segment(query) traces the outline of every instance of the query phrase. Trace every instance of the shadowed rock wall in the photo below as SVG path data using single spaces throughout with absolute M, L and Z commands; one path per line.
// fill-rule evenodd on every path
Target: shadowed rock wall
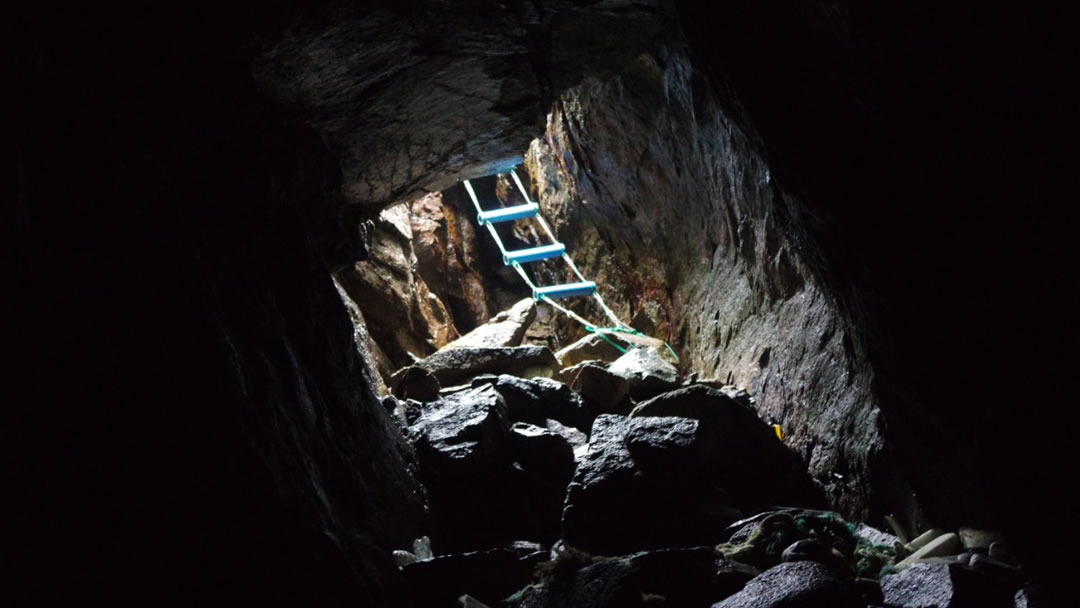
M 919 427 L 893 377 L 890 390 L 875 391 L 876 372 L 863 366 L 865 344 L 823 287 L 821 269 L 849 268 L 841 249 L 821 264 L 798 227 L 813 222 L 767 172 L 754 136 L 714 111 L 710 95 L 671 47 L 671 14 L 659 2 L 611 1 L 583 3 L 356 3 L 295 7 L 289 2 L 243 4 L 201 13 L 195 5 L 159 5 L 153 15 L 116 8 L 19 7 L 9 22 L 12 72 L 9 163 L 14 205 L 7 250 L 14 267 L 3 306 L 10 322 L 9 417 L 1 432 L 11 473 L 12 536 L 3 558 L 18 602 L 49 603 L 100 596 L 118 603 L 190 604 L 194 602 L 390 605 L 398 579 L 387 552 L 424 528 L 422 497 L 409 471 L 411 458 L 376 398 L 329 275 L 364 257 L 360 221 L 394 202 L 448 187 L 456 176 L 488 173 L 494 159 L 519 153 L 540 130 L 551 101 L 588 76 L 587 86 L 558 106 L 548 145 L 562 174 L 534 160 L 541 189 L 554 179 L 579 199 L 582 218 L 565 236 L 583 250 L 633 261 L 633 268 L 584 260 L 606 284 L 621 286 L 612 301 L 674 337 L 694 365 L 756 386 L 766 415 L 778 416 L 820 476 L 832 466 L 844 479 L 821 480 L 839 493 L 860 470 L 884 492 L 895 487 L 889 452 L 880 452 L 880 395 L 900 395 L 885 422 Z M 979 184 L 978 194 L 928 234 L 939 241 L 976 214 L 972 208 L 1004 182 L 1009 197 L 1025 204 L 1061 200 L 1069 167 L 1038 143 L 1068 121 L 992 138 L 1014 105 L 982 114 L 946 141 L 991 143 L 943 198 L 926 197 L 925 213 Z M 998 415 L 1022 411 L 1030 447 L 1055 412 L 976 373 L 989 360 L 990 377 L 1058 386 L 1052 340 L 1028 339 L 1017 352 L 971 358 L 952 396 L 962 401 L 954 425 L 990 398 Z M 981 268 L 970 303 L 1001 292 L 998 275 L 1033 280 L 1040 297 L 1009 289 L 1022 322 L 1059 317 L 1051 284 L 1057 234 L 1040 230 L 1048 204 L 1020 214 L 1028 239 Z M 978 455 L 1008 471 L 1005 481 L 1057 488 L 1061 446 L 1015 459 L 1011 414 L 981 421 L 994 432 Z M 722 22 L 699 18 L 695 49 L 737 50 L 748 40 L 776 46 L 744 11 Z M 930 302 L 912 319 L 890 327 L 913 350 L 972 307 L 937 316 Z M 819 439 L 826 422 L 799 416 L 827 403 L 841 412 L 836 443 Z M 841 24 L 843 19 L 828 7 L 793 13 L 796 23 Z M 978 73 L 983 87 L 952 114 L 996 98 L 998 79 Z M 949 271 L 969 267 L 968 239 L 945 251 Z M 949 180 L 953 145 L 936 145 L 936 179 Z M 1014 215 L 1003 213 L 984 225 L 1008 243 Z M 918 378 L 942 377 L 950 352 L 942 348 Z M 1033 86 L 1044 73 L 1036 70 L 1018 88 L 1035 99 L 1061 99 Z M 845 507 L 856 510 L 881 504 L 857 488 Z M 916 451 L 938 439 L 913 434 L 895 444 Z M 936 250 L 925 248 L 905 279 L 920 276 Z M 915 182 L 887 204 L 894 209 L 924 190 Z M 921 291 L 952 286 L 952 272 L 940 272 Z M 1037 323 L 1021 334 L 1058 337 L 1058 329 Z M 937 31 L 946 56 L 958 26 Z M 982 322 L 999 319 L 999 309 L 980 305 Z M 932 460 L 916 463 L 925 478 L 938 473 Z M 926 158 L 911 145 L 892 157 Z M 999 28 L 983 26 L 981 40 L 996 41 Z M 1021 495 L 1004 503 L 1036 512 Z M 919 27 L 905 27 L 897 40 L 922 35 Z M 990 332 L 964 352 L 997 341 Z M 702 287 L 712 282 L 729 291 L 724 297 Z M 985 335 L 979 322 L 959 336 Z M 888 61 L 906 61 L 902 43 Z M 921 123 L 899 121 L 892 135 Z M 1060 106 L 1033 104 L 1024 115 Z M 902 94 L 885 115 L 903 110 Z M 930 127 L 953 133 L 948 119 Z M 601 112 L 601 102 L 625 112 Z M 1020 63 L 1006 72 L 1028 74 Z
M 688 370 L 751 389 L 763 419 L 781 424 L 786 442 L 802 454 L 815 478 L 825 487 L 836 509 L 863 518 L 904 507 L 906 489 L 898 463 L 888 458 L 883 421 L 862 337 L 821 278 L 820 248 L 806 236 L 807 208 L 773 179 L 756 135 L 734 122 L 716 100 L 707 81 L 693 69 L 683 50 L 639 57 L 630 70 L 611 81 L 590 80 L 562 96 L 550 118 L 545 139 L 535 142 L 529 157 L 542 207 L 588 276 L 597 280 L 604 295 L 623 319 L 636 319 L 674 344 Z
M 583 71 L 621 62 L 624 19 L 633 45 L 659 34 L 656 10 L 648 3 L 604 3 L 592 8 L 560 3 L 524 26 L 494 3 L 463 12 L 455 5 L 407 5 L 382 13 L 361 5 L 293 7 L 286 2 L 199 11 L 195 5 L 157 6 L 151 15 L 114 8 L 20 7 L 13 16 L 12 49 L 5 64 L 13 68 L 10 162 L 15 208 L 6 249 L 14 264 L 4 305 L 11 327 L 10 408 L 2 433 L 10 485 L 4 569 L 17 586 L 6 594 L 17 604 L 58 604 L 104 597 L 117 604 L 391 605 L 401 582 L 389 552 L 425 532 L 424 494 L 411 475 L 412 455 L 374 393 L 375 380 L 356 351 L 349 319 L 329 275 L 365 255 L 360 218 L 344 207 L 345 199 L 390 200 L 528 144 L 542 93 L 558 83 L 539 83 L 529 61 L 541 62 L 570 83 Z M 388 100 L 377 92 L 398 91 L 386 77 L 409 65 L 407 93 Z M 431 91 L 457 90 L 437 103 Z M 411 165 L 420 145 L 432 153 Z M 457 152 L 468 133 L 470 153 Z M 426 49 L 410 59 L 402 49 Z

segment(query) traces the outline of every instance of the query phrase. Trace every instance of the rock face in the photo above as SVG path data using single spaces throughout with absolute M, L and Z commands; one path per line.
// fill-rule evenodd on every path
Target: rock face
M 494 316 L 486 323 L 446 346 L 450 348 L 475 347 L 492 348 L 516 346 L 520 345 L 528 328 L 536 316 L 536 303 L 531 297 L 520 301 L 512 307 Z
M 417 262 L 411 243 L 412 236 L 407 206 L 403 204 L 384 210 L 378 217 L 371 235 L 370 259 L 357 263 L 352 271 L 338 273 L 336 278 L 345 293 L 362 311 L 368 328 L 374 339 L 398 368 L 411 362 L 413 356 L 426 356 L 459 336 L 450 313 L 442 301 L 431 293 L 426 284 L 414 270 Z
M 775 504 L 818 504 L 821 499 L 806 476 L 803 463 L 747 406 L 732 399 L 720 391 L 701 385 L 695 385 L 663 394 L 637 405 L 630 414 L 631 418 L 645 418 L 653 416 L 681 416 L 699 421 L 703 443 L 709 451 L 702 456 L 713 479 L 717 484 L 729 491 L 738 506 L 752 508 Z M 750 467 L 746 466 L 747 461 L 755 464 Z
M 885 576 L 881 584 L 885 604 L 891 608 L 972 608 L 984 606 L 1005 608 L 1011 606 L 1017 591 L 1013 582 L 1005 579 L 998 573 L 979 573 L 959 564 L 916 564 L 897 574 Z
M 683 54 L 673 51 L 644 57 L 614 82 L 591 80 L 567 94 L 549 120 L 546 138 L 531 147 L 529 165 L 541 207 L 588 277 L 612 288 L 605 294 L 609 304 L 624 318 L 631 318 L 651 302 L 658 306 L 659 331 L 671 336 L 685 366 L 704 375 L 751 388 L 763 417 L 781 423 L 788 444 L 802 455 L 839 510 L 864 515 L 906 492 L 886 451 L 879 400 L 871 387 L 872 371 L 860 335 L 829 293 L 798 232 L 803 205 L 776 183 L 748 133 L 734 124 L 712 99 L 692 85 L 693 72 Z M 657 134 L 655 120 L 665 125 Z
M 511 373 L 515 375 L 528 377 L 539 376 L 550 376 L 559 365 L 549 349 L 538 346 L 518 346 L 498 348 L 478 347 L 446 348 L 418 362 L 415 366 L 428 370 L 445 386 L 464 382 L 478 375 L 489 373 Z
M 608 372 L 626 380 L 629 393 L 634 400 L 641 400 L 649 398 L 678 387 L 679 381 L 678 371 L 674 366 L 663 359 L 653 348 L 633 348 L 613 362 L 607 369 Z
M 426 406 L 417 420 L 411 426 L 411 430 L 418 435 L 417 443 L 423 465 L 430 470 L 427 474 L 462 479 L 485 475 L 509 458 L 510 447 L 509 422 L 505 405 L 498 393 L 489 386 L 456 393 Z
M 801 561 L 781 564 L 766 571 L 748 582 L 742 590 L 721 602 L 714 604 L 712 608 L 815 608 L 821 606 L 834 606 L 840 608 L 861 608 L 865 605 L 851 587 L 826 567 L 816 562 Z
M 942 437 L 899 399 L 890 405 L 879 398 L 887 383 L 867 364 L 866 335 L 843 314 L 817 273 L 838 260 L 816 256 L 801 226 L 815 223 L 765 166 L 759 137 L 718 108 L 733 108 L 683 56 L 668 3 L 612 0 L 602 2 L 482 3 L 467 11 L 454 3 L 277 3 L 216 7 L 212 19 L 186 5 L 162 3 L 151 20 L 123 7 L 17 6 L 10 24 L 12 213 L 7 307 L 11 403 L 2 443 L 15 463 L 6 510 L 14 512 L 4 551 L 20 557 L 5 566 L 15 604 L 141 603 L 169 588 L 167 603 L 399 606 L 405 581 L 390 556 L 430 526 L 413 452 L 379 398 L 372 370 L 391 371 L 454 337 L 439 318 L 486 320 L 472 284 L 444 285 L 421 269 L 468 257 L 451 241 L 467 226 L 419 195 L 449 186 L 456 175 L 489 173 L 498 158 L 521 152 L 556 99 L 549 130 L 529 161 L 537 190 L 564 240 L 618 309 L 675 341 L 689 367 L 751 388 L 766 419 L 778 423 L 844 512 L 876 512 L 905 498 L 899 464 L 939 475 L 930 456 Z M 924 313 L 884 331 L 929 356 L 924 379 L 949 376 L 957 343 L 930 350 L 921 321 L 948 328 L 996 290 L 1022 303 L 1014 317 L 1059 319 L 1026 289 L 997 290 L 1004 274 L 1050 288 L 1061 283 L 1044 244 L 1069 241 L 1024 225 L 1036 247 L 1002 247 L 989 264 L 960 247 L 895 251 L 905 279 L 952 259 L 936 283 L 896 281 Z M 976 89 L 966 129 L 941 121 L 940 133 L 988 145 L 950 195 L 1002 188 L 1010 201 L 1030 199 L 1032 180 L 1061 159 L 1030 142 L 1031 133 L 1060 133 L 1059 125 L 997 129 L 999 115 L 1044 115 L 1037 101 L 1016 111 Z M 374 250 L 370 280 L 418 302 L 403 332 L 367 317 L 367 329 L 389 332 L 401 348 L 363 357 L 329 276 L 335 273 L 361 319 L 387 301 L 380 293 L 360 293 L 343 275 Z M 938 196 L 911 196 L 928 202 L 908 221 L 902 242 L 951 241 L 973 222 L 966 211 L 939 223 Z M 989 359 L 997 377 L 1038 377 L 1057 357 L 1015 357 L 1015 353 L 1054 353 L 1035 342 L 1004 356 L 971 357 L 968 370 Z M 1016 417 L 965 420 L 983 401 L 966 394 L 952 428 L 986 426 L 1011 438 Z M 504 488 L 530 488 L 531 477 L 515 474 L 512 449 L 488 501 L 473 502 L 497 514 Z M 839 7 L 829 3 L 782 18 L 846 30 Z M 993 456 L 1003 479 L 1025 481 L 1029 462 L 1008 454 Z M 919 112 L 903 114 L 919 141 L 907 168 L 930 162 Z M 975 295 L 942 315 L 934 284 Z M 850 222 L 863 243 L 878 237 L 855 211 Z M 986 324 L 971 332 L 967 355 L 987 344 Z M 1042 180 L 1036 190 L 1067 195 L 1066 180 Z M 1015 212 L 980 220 L 1012 229 Z M 975 269 L 986 291 L 955 279 Z M 928 195 L 925 182 L 903 179 L 910 193 Z M 1009 71 L 1026 80 L 1053 69 L 1025 70 Z M 585 79 L 586 86 L 563 98 L 560 94 Z M 1060 335 L 1031 328 L 1013 334 Z M 406 199 L 409 209 L 380 212 Z M 912 447 L 897 458 L 888 445 Z M 1070 459 L 1029 457 L 1039 464 Z M 406 402 L 418 418 L 424 405 Z
M 698 433 L 698 421 L 676 418 L 630 418 L 605 414 L 597 417 L 592 426 L 588 450 L 581 459 L 567 492 L 562 520 L 564 537 L 569 544 L 590 552 L 613 555 L 649 548 L 682 547 L 719 542 L 724 526 L 738 518 L 738 513 L 720 497 L 710 495 L 711 487 L 700 476 L 702 446 Z M 626 534 L 629 529 L 637 530 L 634 534 Z
M 564 367 L 569 367 L 587 361 L 600 361 L 613 362 L 623 354 L 609 342 L 596 333 L 590 333 L 577 341 L 561 349 L 555 353 L 557 358 Z
M 480 377 L 473 381 L 474 386 L 493 382 L 494 387 L 504 399 L 509 409 L 511 419 L 545 427 L 548 420 L 556 420 L 565 425 L 577 428 L 587 432 L 592 424 L 581 396 L 562 383 L 546 378 L 535 378 L 528 380 L 505 374 L 494 377 Z
M 369 11 L 361 7 L 341 8 L 324 22 L 295 29 L 262 54 L 255 76 L 282 101 L 300 108 L 305 119 L 331 141 L 343 160 L 344 190 L 349 201 L 391 203 L 422 191 L 447 189 L 458 176 L 489 175 L 504 165 L 500 160 L 520 155 L 541 125 L 551 97 L 587 75 L 611 73 L 657 42 L 670 24 L 664 17 L 664 3 L 617 1 L 591 7 L 559 0 L 542 6 L 486 4 L 468 12 L 451 5 L 429 4 L 404 23 L 394 10 Z

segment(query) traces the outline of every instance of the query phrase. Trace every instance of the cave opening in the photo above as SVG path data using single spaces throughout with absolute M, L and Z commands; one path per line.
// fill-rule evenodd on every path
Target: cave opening
M 844 602 L 898 604 L 881 556 L 865 546 L 867 530 L 930 532 L 943 555 L 918 564 L 930 588 L 954 590 L 958 604 L 990 573 L 988 606 L 1054 600 L 1067 585 L 1069 525 L 1046 523 L 1069 506 L 1071 444 L 1051 434 L 1074 426 L 1063 330 L 1075 307 L 1061 286 L 1070 240 L 1057 214 L 1073 193 L 1069 157 L 1056 148 L 1077 129 L 1070 83 L 1074 14 L 1046 8 L 923 9 L 900 1 L 859 8 L 847 2 L 724 3 L 706 10 L 683 1 L 485 2 L 468 11 L 445 2 L 330 2 L 218 6 L 210 18 L 188 5 L 161 5 L 157 16 L 115 7 L 20 6 L 14 10 L 5 65 L 11 68 L 9 284 L 4 448 L 9 455 L 11 530 L 1 557 L 15 605 L 59 605 L 105 597 L 118 604 L 400 605 L 418 591 L 452 602 L 466 592 L 493 605 L 530 584 L 537 560 L 546 591 L 608 590 L 608 605 L 710 605 L 788 581 L 820 580 Z M 496 366 L 428 382 L 430 369 L 394 377 L 530 297 L 527 288 L 476 224 L 458 176 L 493 174 L 503 158 L 525 152 L 530 190 L 582 271 L 628 325 L 671 341 L 681 358 L 671 377 L 661 358 L 618 365 L 655 363 L 652 386 L 593 353 L 568 367 L 553 358 L 581 329 L 542 306 L 517 347 Z M 507 180 L 476 181 L 488 196 L 515 195 Z M 532 597 L 533 604 L 605 605 L 600 600 Z M 506 229 L 514 248 L 549 243 Z M 557 285 L 568 277 L 543 269 L 534 279 Z M 767 532 L 781 549 L 754 553 Z M 763 514 L 738 530 L 719 524 Z M 394 550 L 418 559 L 399 568 Z

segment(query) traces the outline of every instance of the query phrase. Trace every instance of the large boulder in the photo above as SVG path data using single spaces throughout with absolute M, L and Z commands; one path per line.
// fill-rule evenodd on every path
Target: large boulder
M 607 368 L 609 372 L 626 380 L 631 397 L 636 400 L 644 400 L 679 387 L 679 377 L 677 369 L 660 355 L 654 348 L 645 348 L 633 348 L 620 357 Z
M 514 452 L 514 484 L 506 488 L 506 493 L 513 498 L 516 510 L 508 515 L 518 521 L 513 528 L 516 536 L 549 544 L 554 543 L 560 534 L 561 509 L 568 485 L 575 469 L 575 458 L 572 447 L 565 437 L 557 432 L 525 423 L 515 423 L 510 431 Z
M 432 372 L 443 386 L 451 386 L 482 374 L 497 374 L 504 373 L 524 377 L 540 376 L 549 378 L 558 367 L 558 363 L 549 348 L 537 346 L 515 346 L 513 347 L 473 347 L 445 348 L 414 364 Z
M 598 414 L 609 413 L 627 414 L 633 406 L 629 391 L 629 383 L 626 378 L 608 371 L 606 365 L 595 362 L 585 362 L 562 370 L 558 374 L 558 379 L 567 384 L 585 400 L 588 406 L 588 424 L 592 424 L 590 419 Z
M 490 385 L 456 392 L 435 402 L 424 404 L 408 402 L 416 417 L 408 430 L 419 457 L 421 481 L 427 489 L 435 528 L 432 535 L 433 543 L 440 552 L 464 552 L 488 548 L 514 539 L 519 522 L 513 515 L 518 506 L 511 489 L 521 486 L 521 472 L 513 468 L 513 445 L 510 434 L 510 425 L 501 396 Z
M 547 475 L 556 481 L 561 481 L 563 490 L 569 481 L 574 469 L 574 461 L 573 448 L 564 436 L 548 429 L 526 423 L 516 422 L 511 428 L 511 439 L 515 459 L 525 470 Z
M 699 420 L 703 455 L 714 482 L 729 492 L 738 506 L 746 510 L 777 504 L 819 505 L 822 501 L 797 454 L 785 446 L 770 427 L 760 420 L 752 409 L 716 389 L 699 385 L 693 385 L 659 395 L 636 406 L 629 415 L 633 419 L 657 416 L 677 416 Z
M 550 419 L 557 420 L 565 425 L 587 432 L 589 422 L 584 401 L 580 396 L 563 383 L 547 378 L 525 379 L 506 374 L 496 376 L 484 376 L 474 379 L 473 386 L 492 384 L 506 402 L 511 421 L 526 422 L 539 426 L 546 426 L 546 421 Z
M 883 578 L 881 584 L 885 605 L 891 608 L 1010 608 L 1013 604 L 1014 598 L 1021 582 L 1011 577 L 1002 577 L 994 573 L 979 572 L 961 564 L 935 564 L 923 563 L 911 566 L 896 574 L 888 575 Z
M 817 608 L 826 606 L 830 608 L 864 608 L 865 604 L 850 584 L 838 577 L 832 570 L 815 561 L 784 562 L 767 570 L 748 582 L 741 591 L 713 605 L 713 608 Z
M 437 527 L 433 540 L 445 551 L 471 551 L 518 539 L 552 543 L 558 536 L 562 503 L 575 465 L 573 449 L 562 433 L 524 423 L 510 424 L 505 403 L 492 384 L 484 384 L 455 392 L 435 402 L 417 405 L 418 413 L 409 430 L 420 458 L 421 477 L 429 492 L 431 508 Z
M 596 361 L 613 362 L 624 354 L 610 342 L 611 338 L 606 338 L 596 333 L 590 333 L 556 352 L 555 356 L 564 367 L 569 367 L 587 361 Z
M 481 387 L 455 393 L 422 407 L 419 416 L 410 428 L 420 458 L 421 468 L 440 475 L 466 479 L 486 474 L 509 460 L 511 445 L 509 432 L 510 427 L 505 404 L 499 394 L 490 387 Z
M 536 316 L 536 302 L 531 298 L 527 298 L 520 301 L 507 310 L 501 312 L 487 322 L 447 345 L 447 348 L 475 347 L 494 348 L 520 345 L 528 328 Z
M 683 418 L 627 418 L 623 416 L 604 414 L 594 420 L 587 452 L 582 456 L 567 492 L 562 522 L 564 539 L 571 545 L 593 553 L 615 555 L 646 549 L 696 546 L 716 543 L 723 539 L 725 525 L 738 518 L 738 512 L 729 507 L 702 478 L 697 421 Z

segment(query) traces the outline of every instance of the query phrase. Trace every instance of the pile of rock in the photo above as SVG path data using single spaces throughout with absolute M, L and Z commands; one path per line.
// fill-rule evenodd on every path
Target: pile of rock
M 514 606 L 536 608 L 562 606 L 975 606 L 1010 605 L 1026 581 L 995 534 L 964 529 L 953 535 L 935 529 L 909 541 L 821 510 L 823 500 L 800 460 L 757 415 L 747 395 L 733 387 L 684 380 L 656 349 L 635 348 L 610 360 L 583 360 L 572 353 L 519 344 L 529 315 L 519 310 L 478 329 L 483 341 L 468 337 L 395 374 L 386 406 L 396 413 L 416 450 L 435 525 L 432 540 L 394 553 L 408 582 L 412 605 Z

